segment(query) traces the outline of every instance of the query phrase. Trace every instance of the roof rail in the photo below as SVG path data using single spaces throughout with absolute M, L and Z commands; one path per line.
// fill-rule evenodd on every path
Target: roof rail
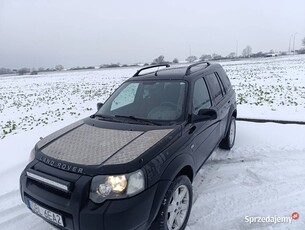
M 192 64 L 187 67 L 185 75 L 189 75 L 191 72 L 191 68 L 198 65 L 205 64 L 207 65 L 202 69 L 206 68 L 212 64 L 210 62 L 202 61 L 204 62 L 200 62 Z
M 153 65 L 142 68 L 137 71 L 133 76 L 134 77 L 139 76 L 139 73 L 144 70 L 157 67 L 165 66 L 167 68 L 171 66 L 168 64 L 156 64 L 158 65 Z

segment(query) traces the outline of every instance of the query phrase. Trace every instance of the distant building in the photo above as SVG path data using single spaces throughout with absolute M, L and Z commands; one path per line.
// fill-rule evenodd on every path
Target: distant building
M 278 56 L 278 53 L 267 53 L 266 52 L 265 57 L 274 57 Z

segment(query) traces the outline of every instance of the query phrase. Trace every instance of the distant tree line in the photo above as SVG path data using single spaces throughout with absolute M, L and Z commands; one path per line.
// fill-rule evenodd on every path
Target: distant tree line
M 270 50 L 268 53 L 260 51 L 253 54 L 251 46 L 247 45 L 242 51 L 240 56 L 234 52 L 230 52 L 227 56 L 223 56 L 215 53 L 211 54 L 203 54 L 198 58 L 193 55 L 188 56 L 185 60 L 185 62 L 192 63 L 196 61 L 222 60 L 223 59 L 246 58 L 253 58 L 273 56 L 286 55 L 286 52 L 275 52 L 274 50 Z M 9 74 L 16 74 L 21 75 L 30 74 L 34 75 L 40 72 L 46 72 L 61 71 L 65 70 L 64 65 L 59 64 L 52 68 L 45 68 L 41 67 L 37 69 L 33 68 L 29 68 L 25 67 L 18 69 L 0 68 L 0 75 Z M 128 67 L 141 66 L 138 64 L 129 64 L 112 63 L 110 64 L 103 64 L 98 67 L 93 66 L 83 67 L 73 67 L 66 70 L 87 70 L 99 68 L 111 68 L 124 67 Z M 166 61 L 164 55 L 161 55 L 156 58 L 150 63 L 144 63 L 144 66 L 156 64 L 162 64 L 171 63 L 176 64 L 180 63 L 176 57 L 171 61 Z M 295 50 L 295 54 L 305 54 L 305 38 L 302 39 L 302 44 L 304 47 L 299 50 Z
M 14 71 L 8 68 L 0 68 L 0 75 L 7 74 L 11 74 L 16 73 Z
M 0 75 L 6 74 L 10 74 L 27 75 L 25 74 L 35 75 L 39 73 L 40 72 L 47 72 L 60 71 L 64 70 L 64 67 L 61 65 L 57 65 L 53 68 L 45 68 L 41 67 L 37 69 L 35 68 L 21 67 L 23 68 L 18 69 L 0 68 Z

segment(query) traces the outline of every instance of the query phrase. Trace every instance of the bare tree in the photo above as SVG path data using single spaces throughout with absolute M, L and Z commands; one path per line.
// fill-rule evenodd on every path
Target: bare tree
M 186 62 L 187 60 L 190 64 L 191 63 L 197 60 L 197 57 L 195 56 L 190 56 L 186 58 Z
M 55 68 L 57 71 L 61 71 L 65 68 L 61 65 L 56 65 Z
M 14 72 L 10 69 L 6 68 L 0 68 L 0 75 L 3 74 L 8 74 Z
M 179 61 L 176 57 L 175 59 L 174 57 L 173 62 L 175 64 L 179 63 Z
M 212 59 L 212 56 L 208 54 L 202 54 L 200 58 L 201 61 L 206 61 Z
M 242 53 L 244 57 L 250 57 L 250 56 L 252 52 L 252 48 L 248 45 L 245 49 L 243 49 Z
M 302 41 L 303 46 L 305 46 L 305 37 Z
M 229 53 L 227 57 L 230 58 L 235 58 L 236 57 L 236 53 L 234 52 L 230 52 L 232 53 Z
M 215 53 L 212 54 L 212 59 L 214 60 L 218 60 L 224 58 L 220 55 Z
M 160 64 L 164 63 L 164 57 L 165 56 L 161 55 L 159 57 L 153 60 L 153 64 Z
M 18 73 L 19 75 L 23 75 L 29 73 L 30 73 L 30 68 L 27 68 L 25 67 L 20 69 L 19 68 Z

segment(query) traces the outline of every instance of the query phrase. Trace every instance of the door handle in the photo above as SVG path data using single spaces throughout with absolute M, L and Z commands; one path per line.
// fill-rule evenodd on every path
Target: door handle
M 191 134 L 196 130 L 196 126 L 194 126 L 190 128 L 189 133 L 190 134 Z

